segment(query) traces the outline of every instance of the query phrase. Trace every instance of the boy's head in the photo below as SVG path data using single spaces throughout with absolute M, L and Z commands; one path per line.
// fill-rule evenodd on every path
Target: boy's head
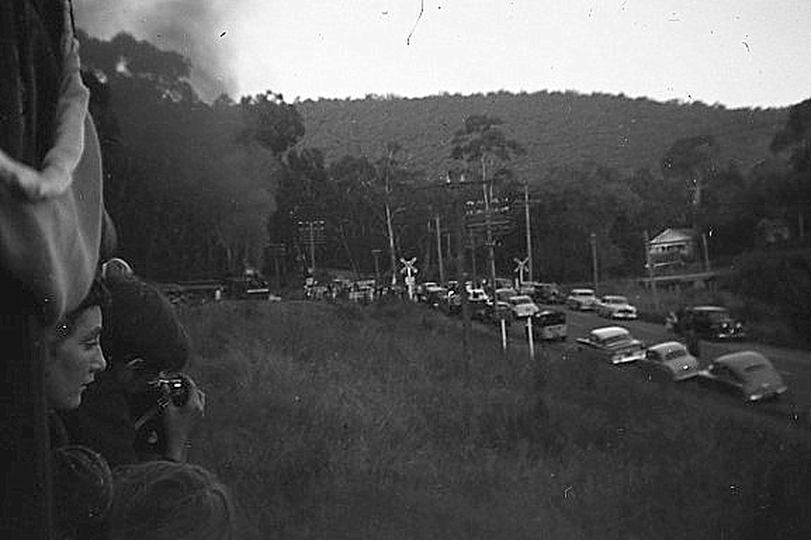
M 155 286 L 133 275 L 124 273 L 111 273 L 105 279 L 105 284 L 111 295 L 111 303 L 103 310 L 104 326 L 101 342 L 105 353 L 115 370 L 135 361 L 148 371 L 176 371 L 185 367 L 191 355 L 191 343 L 170 302 Z
M 52 472 L 55 527 L 61 538 L 79 538 L 81 529 L 100 528 L 112 503 L 113 493 L 112 473 L 109 466 L 102 456 L 84 445 L 70 445 L 55 449 L 52 453 Z
M 126 467 L 116 474 L 114 498 L 109 518 L 111 538 L 117 540 L 227 540 L 232 538 L 235 525 L 233 503 L 227 489 L 212 473 L 201 467 L 191 464 L 168 461 L 152 461 Z

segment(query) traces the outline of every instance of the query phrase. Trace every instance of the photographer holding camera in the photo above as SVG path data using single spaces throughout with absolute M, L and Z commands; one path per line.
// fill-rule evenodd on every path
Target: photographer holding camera
M 135 276 L 122 273 L 111 273 L 103 279 L 111 297 L 111 303 L 101 312 L 104 320 L 101 344 L 109 366 L 86 391 L 82 404 L 77 410 L 64 412 L 63 419 L 72 441 L 88 446 L 103 455 L 112 467 L 157 459 L 185 462 L 193 430 L 204 413 L 205 395 L 188 375 L 181 372 L 187 365 L 191 356 L 191 343 L 171 304 L 157 288 Z

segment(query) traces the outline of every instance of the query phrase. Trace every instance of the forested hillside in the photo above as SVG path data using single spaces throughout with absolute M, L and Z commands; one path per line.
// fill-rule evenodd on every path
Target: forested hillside
M 295 104 L 304 119 L 306 133 L 302 140 L 303 145 L 322 149 L 328 162 L 346 155 L 381 156 L 385 142 L 396 141 L 402 145 L 405 163 L 430 175 L 439 175 L 453 165 L 448 157 L 454 132 L 460 128 L 465 117 L 480 114 L 502 118 L 504 132 L 525 147 L 527 154 L 513 163 L 518 178 L 538 181 L 554 168 L 591 164 L 614 169 L 627 174 L 642 168 L 658 173 L 663 154 L 679 139 L 697 136 L 713 136 L 719 148 L 719 163 L 723 166 L 733 163 L 744 171 L 769 154 L 769 145 L 774 135 L 786 123 L 787 109 L 729 109 L 697 103 L 658 102 L 603 94 L 583 95 L 573 92 L 545 92 L 516 94 L 501 92 L 467 96 L 445 95 L 415 99 L 370 96 L 363 100 L 336 100 L 302 101 Z
M 486 235 L 477 221 L 490 199 L 501 223 L 493 234 L 493 265 L 498 274 L 511 275 L 515 258 L 526 253 L 525 214 L 531 214 L 534 272 L 545 279 L 571 282 L 590 278 L 592 270 L 591 240 L 596 242 L 601 276 L 637 276 L 645 263 L 644 236 L 672 227 L 691 228 L 715 262 L 775 243 L 777 230 L 781 241 L 801 245 L 811 236 L 807 211 L 811 206 L 811 98 L 786 110 L 733 110 L 701 104 L 662 103 L 619 96 L 564 93 L 449 95 L 412 99 L 371 96 L 363 100 L 326 100 L 289 103 L 272 91 L 235 100 L 225 94 L 210 104 L 201 101 L 188 81 L 189 60 L 122 33 L 107 42 L 81 34 L 85 80 L 92 90 L 91 109 L 100 134 L 104 160 L 106 205 L 119 230 L 120 253 L 146 276 L 158 280 L 180 280 L 238 273 L 248 266 L 271 271 L 268 247 L 283 255 L 279 270 L 294 283 L 313 268 L 345 268 L 364 275 L 375 271 L 374 253 L 382 254 L 380 272 L 398 277 L 400 258 L 418 257 L 421 278 L 441 277 L 437 238 L 441 236 L 445 271 L 449 275 L 488 267 L 490 255 Z M 307 244 L 306 224 L 321 223 L 323 238 Z M 466 203 L 464 224 L 454 201 Z M 463 237 L 455 237 L 458 223 L 468 228 Z M 524 198 L 533 200 L 527 213 Z

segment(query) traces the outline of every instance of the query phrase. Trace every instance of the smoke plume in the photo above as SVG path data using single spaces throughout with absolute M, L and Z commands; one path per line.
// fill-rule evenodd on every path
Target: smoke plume
M 138 39 L 148 41 L 160 49 L 176 51 L 192 61 L 191 82 L 202 99 L 209 102 L 225 92 L 236 99 L 237 84 L 229 59 L 233 57 L 232 45 L 228 37 L 229 14 L 242 5 L 244 0 L 73 0 L 76 25 L 92 37 L 107 40 L 120 32 L 128 32 Z

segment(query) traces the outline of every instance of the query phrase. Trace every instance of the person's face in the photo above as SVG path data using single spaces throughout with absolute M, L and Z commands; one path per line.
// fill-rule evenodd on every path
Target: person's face
M 84 310 L 74 321 L 67 335 L 58 337 L 52 341 L 51 352 L 45 367 L 45 382 L 46 398 L 50 408 L 58 410 L 76 409 L 81 404 L 82 394 L 89 384 L 93 382 L 96 374 L 107 367 L 100 345 L 100 337 L 102 325 L 101 309 L 95 305 Z

